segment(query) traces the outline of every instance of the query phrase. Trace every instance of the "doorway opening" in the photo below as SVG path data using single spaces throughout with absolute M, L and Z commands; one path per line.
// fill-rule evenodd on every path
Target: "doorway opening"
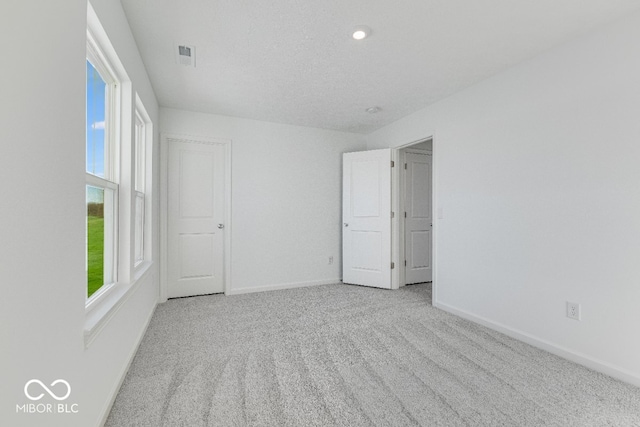
M 433 190 L 434 142 L 432 136 L 395 148 L 389 148 L 348 153 L 343 153 L 343 231 L 342 235 L 343 283 L 390 289 L 397 289 L 408 284 L 431 282 L 435 291 L 436 267 L 436 231 L 433 220 L 434 204 Z
M 435 287 L 434 227 L 433 166 L 433 152 L 434 146 L 432 136 L 394 149 L 394 157 L 399 167 L 395 169 L 393 189 L 393 210 L 398 212 L 393 223 L 393 254 L 394 262 L 401 268 L 395 269 L 392 279 L 393 288 L 399 288 L 406 285 L 429 282 Z

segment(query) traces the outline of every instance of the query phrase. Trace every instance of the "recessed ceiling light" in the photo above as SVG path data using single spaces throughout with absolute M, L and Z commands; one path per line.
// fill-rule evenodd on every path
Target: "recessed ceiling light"
M 362 26 L 358 26 L 353 30 L 352 37 L 356 40 L 361 40 L 365 38 L 371 34 L 371 30 L 368 26 L 360 25 Z
M 367 113 L 374 114 L 379 112 L 380 110 L 381 112 L 381 108 L 377 106 L 372 106 L 374 107 L 370 107 L 365 110 Z

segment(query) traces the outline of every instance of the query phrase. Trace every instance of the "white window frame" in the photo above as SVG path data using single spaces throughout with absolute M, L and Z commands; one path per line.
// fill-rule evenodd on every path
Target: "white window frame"
M 111 179 L 106 179 L 110 184 L 93 175 L 87 179 L 87 184 L 97 186 L 116 185 L 118 193 L 114 198 L 114 221 L 117 221 L 114 246 L 117 250 L 113 257 L 116 281 L 109 286 L 102 286 L 91 298 L 86 300 L 84 330 L 84 340 L 85 348 L 89 348 L 108 322 L 117 316 L 120 307 L 135 294 L 138 289 L 153 280 L 153 222 L 152 196 L 154 191 L 152 166 L 153 162 L 154 136 L 153 124 L 143 105 L 138 109 L 142 118 L 145 122 L 145 186 L 144 247 L 145 261 L 135 266 L 135 174 L 136 169 L 134 148 L 136 115 L 135 110 L 137 105 L 142 105 L 134 90 L 134 86 L 125 68 L 90 2 L 87 5 L 87 43 L 92 45 L 86 49 L 98 58 L 119 84 L 108 101 L 110 106 L 115 108 L 111 114 L 113 125 L 107 130 L 116 142 L 109 147 L 108 164 L 105 164 L 105 171 Z M 85 279 L 85 293 L 87 284 Z
M 87 59 L 98 72 L 108 87 L 105 99 L 105 142 L 104 165 L 104 179 L 86 171 L 86 185 L 113 191 L 113 210 L 105 213 L 105 230 L 110 228 L 113 236 L 105 236 L 104 268 L 112 279 L 109 283 L 105 283 L 96 291 L 86 299 L 86 306 L 87 310 L 91 309 L 97 302 L 105 297 L 118 281 L 119 210 L 119 175 L 120 169 L 119 164 L 120 140 L 119 135 L 121 107 L 121 83 L 116 77 L 116 73 L 97 42 L 93 33 L 89 27 L 87 33 Z
M 152 156 L 153 126 L 150 118 L 137 92 L 135 96 L 134 127 L 135 131 L 134 136 L 133 189 L 134 199 L 133 208 L 134 235 L 132 245 L 136 277 L 140 271 L 144 270 L 146 265 L 152 261 L 151 238 L 151 214 L 152 210 L 151 199 L 152 167 Z M 142 229 L 138 231 L 138 223 L 136 213 L 139 199 L 142 201 L 143 211 Z M 136 252 L 136 236 L 139 231 L 141 235 L 141 253 Z

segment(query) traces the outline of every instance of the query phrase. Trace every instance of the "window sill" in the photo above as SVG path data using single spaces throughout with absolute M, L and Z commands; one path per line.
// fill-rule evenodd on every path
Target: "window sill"
M 89 348 L 100 332 L 116 314 L 122 306 L 135 292 L 144 280 L 142 280 L 151 270 L 152 262 L 146 261 L 141 264 L 136 270 L 134 280 L 132 284 L 126 284 L 120 283 L 112 286 L 108 293 L 106 293 L 87 310 L 84 328 L 84 339 L 85 349 Z
M 150 268 L 153 263 L 152 261 L 145 260 L 143 261 L 142 261 L 134 267 L 134 277 L 133 279 L 134 283 L 141 279 L 147 272 Z

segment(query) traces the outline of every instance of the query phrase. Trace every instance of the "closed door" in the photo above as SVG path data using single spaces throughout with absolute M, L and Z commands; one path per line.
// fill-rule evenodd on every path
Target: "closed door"
M 391 289 L 391 149 L 384 149 L 343 154 L 343 283 Z
M 224 178 L 225 174 L 224 145 L 191 142 L 180 140 L 169 140 L 168 197 L 168 298 L 216 293 L 224 292 L 224 251 Z
M 405 284 L 428 282 L 432 280 L 432 153 L 419 154 L 410 152 L 405 154 L 405 222 L 404 226 L 405 232 L 405 257 L 406 261 L 405 274 Z

